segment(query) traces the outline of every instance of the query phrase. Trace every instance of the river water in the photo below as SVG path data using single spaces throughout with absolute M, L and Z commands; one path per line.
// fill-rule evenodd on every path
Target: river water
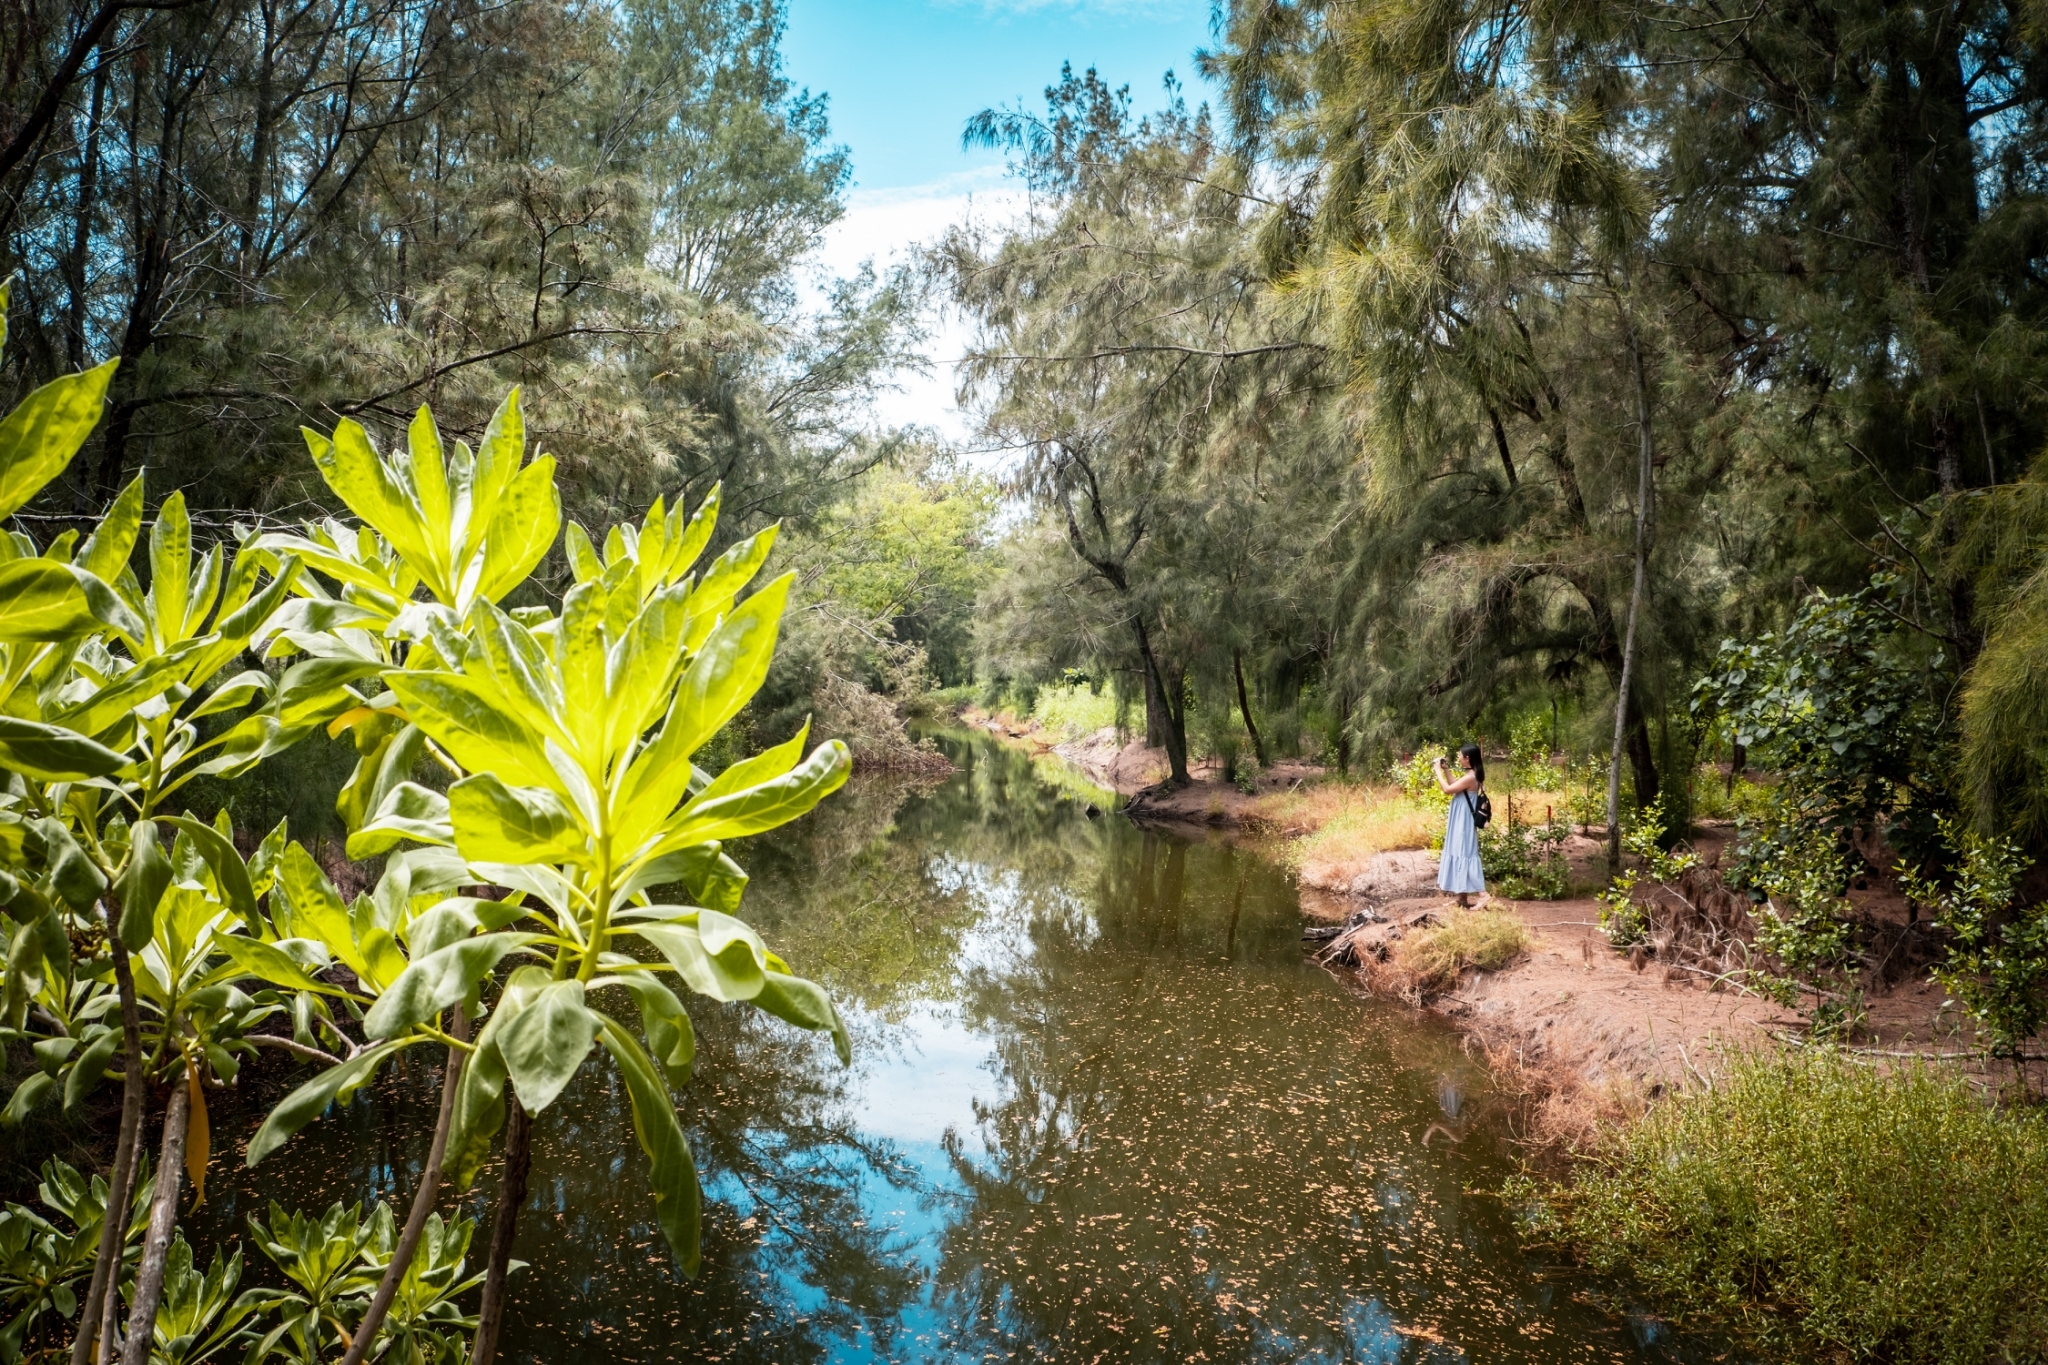
M 684 1101 L 685 1123 L 708 1189 L 703 1271 L 694 1282 L 679 1277 L 651 1220 L 624 1090 L 595 1062 L 537 1122 L 531 1202 L 523 1215 L 507 1348 L 518 1361 L 916 1362 L 1093 1361 L 1537 1362 L 1710 1360 L 1718 1353 L 1633 1310 L 1627 1290 L 1522 1247 L 1496 1190 L 1513 1169 L 1512 1114 L 1448 1030 L 1405 1009 L 1363 998 L 1304 959 L 1295 891 L 1281 871 L 1251 855 L 1087 815 L 1091 793 L 1065 774 L 980 738 L 942 737 L 960 773 L 936 788 L 860 783 L 782 836 L 739 854 L 754 876 L 744 913 L 795 968 L 830 988 L 853 1024 L 855 1063 L 840 1069 L 827 1044 L 743 1008 L 697 1007 L 699 1072 Z M 201 1249 L 237 1231 L 272 1198 L 307 1209 L 380 1195 L 408 1200 L 438 1093 L 432 1069 L 418 1062 L 311 1127 L 253 1174 L 225 1151 L 187 1231 Z M 215 1115 L 217 1137 L 253 1129 L 254 1116 Z M 478 1215 L 496 1175 L 489 1170 L 465 1206 Z

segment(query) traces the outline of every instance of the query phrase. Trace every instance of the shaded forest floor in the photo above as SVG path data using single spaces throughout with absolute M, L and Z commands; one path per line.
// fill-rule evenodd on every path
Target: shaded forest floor
M 1631 1118 L 1668 1092 L 1709 1087 L 1733 1057 L 1745 1052 L 1805 1047 L 1809 1023 L 1802 1015 L 1738 983 L 1642 953 L 1623 955 L 1600 933 L 1597 889 L 1607 880 L 1604 843 L 1598 828 L 1567 840 L 1573 895 L 1555 900 L 1483 899 L 1482 904 L 1513 911 L 1529 933 L 1529 950 L 1501 972 L 1471 972 L 1451 991 L 1425 996 L 1370 963 L 1327 963 L 1329 969 L 1377 994 L 1397 996 L 1453 1021 L 1488 1056 L 1500 1085 L 1525 1098 L 1529 1141 L 1541 1145 L 1595 1143 L 1611 1124 Z M 1444 915 L 1452 902 L 1435 889 L 1437 855 L 1426 848 L 1442 819 L 1386 789 L 1326 782 L 1322 767 L 1296 759 L 1273 764 L 1244 792 L 1212 764 L 1191 764 L 1191 785 L 1165 790 L 1166 756 L 1140 742 L 1119 745 L 1114 729 L 1063 742 L 1014 717 L 969 710 L 962 719 L 1009 741 L 1064 760 L 1125 799 L 1125 813 L 1145 823 L 1199 828 L 1270 856 L 1295 872 L 1309 928 L 1380 916 L 1394 934 Z M 1954 1057 L 1994 1089 L 2010 1085 L 2013 1071 L 1974 1059 L 1969 1022 L 1945 1006 L 1946 994 L 1928 975 L 1934 946 L 1889 878 L 1874 874 L 1848 892 L 1869 944 L 1862 984 L 1866 1013 L 1848 1053 L 1879 1067 L 1918 1056 Z M 1727 824 L 1702 826 L 1693 844 L 1708 865 L 1718 865 L 1733 832 Z M 2028 1079 L 2036 1094 L 2048 1088 L 2048 1063 L 2034 1062 Z

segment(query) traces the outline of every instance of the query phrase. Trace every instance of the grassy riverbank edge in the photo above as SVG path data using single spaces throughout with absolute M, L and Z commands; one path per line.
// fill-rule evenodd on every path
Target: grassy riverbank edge
M 1912 1061 L 1876 1068 L 1840 1052 L 1746 1054 L 1724 1067 L 1711 1086 L 1670 1096 L 1576 1157 L 1563 1180 L 1517 1179 L 1505 1193 L 1521 1205 L 1531 1239 L 1566 1246 L 1600 1270 L 1628 1269 L 1656 1299 L 1727 1331 L 1775 1361 L 1884 1361 L 1907 1365 L 1955 1365 L 2048 1360 L 2048 1120 L 2038 1108 L 1988 1104 L 1967 1075 L 1952 1067 Z

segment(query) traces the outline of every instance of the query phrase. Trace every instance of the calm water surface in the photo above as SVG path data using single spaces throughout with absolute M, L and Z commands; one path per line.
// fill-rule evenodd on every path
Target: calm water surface
M 747 1010 L 697 1006 L 700 1069 L 683 1107 L 709 1196 L 701 1277 L 680 1279 L 650 1218 L 626 1097 L 604 1065 L 591 1065 L 539 1122 L 508 1344 L 519 1361 L 1151 1361 L 1536 1362 L 1709 1360 L 1716 1354 L 1631 1311 L 1627 1292 L 1520 1248 L 1496 1189 L 1512 1168 L 1508 1114 L 1451 1034 L 1404 1011 L 1359 998 L 1303 959 L 1295 892 L 1278 870 L 1248 855 L 1085 816 L 1086 794 L 1010 750 L 947 738 L 959 775 L 932 790 L 868 784 L 839 795 L 785 838 L 740 853 L 754 877 L 745 914 L 796 968 L 832 989 L 855 1028 L 856 1063 L 841 1070 L 826 1044 Z M 272 1197 L 303 1207 L 410 1192 L 432 1120 L 437 1078 L 419 1063 L 309 1129 L 255 1174 L 218 1160 L 206 1207 L 186 1223 L 198 1246 L 235 1232 Z M 216 1115 L 216 1133 L 253 1129 L 254 1115 Z M 480 1215 L 493 1170 L 465 1206 Z

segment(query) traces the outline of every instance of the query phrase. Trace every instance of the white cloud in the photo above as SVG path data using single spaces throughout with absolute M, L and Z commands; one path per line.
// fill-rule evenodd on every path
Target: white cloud
M 1024 206 L 1024 192 L 996 166 L 953 175 L 921 186 L 872 191 L 856 189 L 850 196 L 846 213 L 825 235 L 812 259 L 820 281 L 852 274 L 866 260 L 881 269 L 936 241 L 950 226 L 970 220 L 998 224 L 1019 215 Z M 884 426 L 920 425 L 932 428 L 949 441 L 963 446 L 973 443 L 971 420 L 955 403 L 957 362 L 971 338 L 971 328 L 952 310 L 935 304 L 924 352 L 930 364 L 928 373 L 902 372 L 891 377 L 893 388 L 875 393 L 871 413 Z

